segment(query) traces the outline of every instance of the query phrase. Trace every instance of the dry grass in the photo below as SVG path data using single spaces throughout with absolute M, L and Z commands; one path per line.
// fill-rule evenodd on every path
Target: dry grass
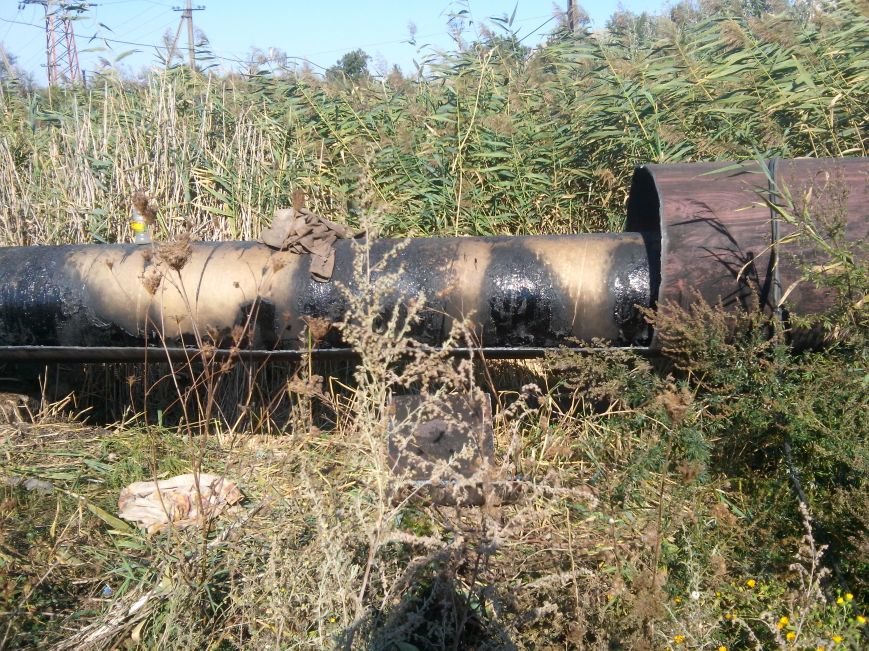
M 757 398 L 733 374 L 723 390 L 705 370 L 702 381 L 677 381 L 631 353 L 560 354 L 536 369 L 488 369 L 438 353 L 420 352 L 405 335 L 411 321 L 393 319 L 385 333 L 372 337 L 379 286 L 357 295 L 343 335 L 361 348 L 362 362 L 351 375 L 323 380 L 317 365 L 302 365 L 285 379 L 286 421 L 265 435 L 241 434 L 217 420 L 168 427 L 136 425 L 141 415 L 117 427 L 96 428 L 57 418 L 58 411 L 0 428 L 2 460 L 2 633 L 5 646 L 68 649 L 137 648 L 338 648 L 355 649 L 652 648 L 717 645 L 794 648 L 785 635 L 795 630 L 806 647 L 830 642 L 836 634 L 856 644 L 861 632 L 855 619 L 866 584 L 860 566 L 843 567 L 841 554 L 818 542 L 806 505 L 776 483 L 788 475 L 768 468 L 776 441 L 754 441 L 754 453 L 767 461 L 749 460 L 740 472 L 715 458 L 734 445 L 750 446 L 757 428 L 725 442 L 715 439 L 721 423 L 756 428 L 741 412 Z M 502 389 L 495 391 L 496 464 L 476 478 L 484 484 L 514 478 L 520 488 L 516 502 L 504 503 L 491 493 L 483 506 L 446 506 L 396 493 L 385 455 L 389 394 L 404 387 L 433 398 L 447 391 L 474 392 L 497 376 Z M 247 500 L 228 515 L 192 530 L 172 530 L 147 536 L 113 517 L 120 488 L 131 481 L 192 471 L 221 473 L 239 484 Z M 856 598 L 839 607 L 829 570 L 836 569 Z M 802 362 L 767 356 L 768 342 L 753 352 L 784 370 Z M 703 314 L 685 346 L 708 346 L 701 333 Z M 528 374 L 559 378 L 558 386 L 528 384 Z M 850 385 L 828 399 L 858 399 Z M 814 418 L 806 403 L 797 409 L 803 423 Z M 9 478 L 38 479 L 30 488 Z M 865 436 L 846 439 L 865 450 Z M 785 614 L 794 625 L 776 627 Z M 718 354 L 735 355 L 728 343 Z
M 621 229 L 630 172 L 636 164 L 771 157 L 867 155 L 866 131 L 869 84 L 864 71 L 866 19 L 851 0 L 843 0 L 819 15 L 806 15 L 803 4 L 783 12 L 746 17 L 731 3 L 716 3 L 703 11 L 621 24 L 611 33 L 593 36 L 554 34 L 547 47 L 531 53 L 512 34 L 488 34 L 461 50 L 435 59 L 428 80 L 361 80 L 350 87 L 292 71 L 243 77 L 192 76 L 180 68 L 133 83 L 106 69 L 86 91 L 29 92 L 9 82 L 0 86 L 0 243 L 13 244 L 128 241 L 130 197 L 142 187 L 159 205 L 155 234 L 161 240 L 189 229 L 194 239 L 254 239 L 277 208 L 291 206 L 294 192 L 305 192 L 312 211 L 343 223 L 357 224 L 363 215 L 376 215 L 377 229 L 391 235 L 570 233 Z M 786 44 L 773 36 L 787 32 L 791 37 Z

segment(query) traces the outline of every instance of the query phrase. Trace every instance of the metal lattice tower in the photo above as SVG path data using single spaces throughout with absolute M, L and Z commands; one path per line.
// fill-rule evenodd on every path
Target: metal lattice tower
M 88 3 L 68 0 L 23 0 L 19 6 L 38 4 L 43 6 L 45 11 L 46 55 L 46 67 L 49 86 L 56 86 L 63 83 L 72 84 L 82 83 L 83 79 L 80 68 L 72 18 L 88 9 Z

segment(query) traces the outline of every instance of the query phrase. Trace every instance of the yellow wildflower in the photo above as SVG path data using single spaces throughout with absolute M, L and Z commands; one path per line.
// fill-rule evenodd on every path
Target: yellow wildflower
M 867 623 L 867 619 L 865 616 L 861 615 L 857 615 L 855 619 L 860 625 L 864 625 Z
M 840 635 L 836 635 L 832 636 L 832 640 L 834 644 L 838 644 L 842 642 L 844 638 Z
M 786 635 L 786 639 L 791 642 L 795 640 L 797 634 L 793 631 L 789 631 Z
M 684 640 L 686 639 L 684 635 L 675 635 L 673 639 L 674 643 L 678 644 L 682 644 L 686 641 Z
M 718 647 L 718 651 L 728 651 L 727 647 L 723 645 L 722 645 Z
M 849 602 L 853 600 L 853 598 L 854 598 L 852 593 L 846 593 L 845 596 L 845 600 Z
M 779 620 L 777 624 L 777 628 L 780 630 L 782 629 L 789 624 L 789 618 L 786 616 L 782 616 Z
M 674 603 L 678 605 L 681 604 L 682 600 L 680 596 L 679 598 L 678 596 L 673 599 Z
M 836 601 L 837 605 L 843 605 L 845 602 L 844 598 L 840 596 L 841 597 L 838 597 Z
M 746 581 L 746 586 L 751 589 L 753 589 L 756 585 L 756 580 L 752 578 Z

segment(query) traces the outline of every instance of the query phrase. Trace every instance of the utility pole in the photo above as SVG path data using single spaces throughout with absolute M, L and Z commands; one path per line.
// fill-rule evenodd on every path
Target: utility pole
M 179 21 L 178 27 L 167 57 L 166 66 L 170 66 L 175 53 L 178 41 L 182 27 L 185 21 L 187 22 L 188 46 L 188 61 L 191 71 L 195 69 L 195 47 L 194 36 L 193 11 L 198 11 L 205 10 L 206 6 L 202 5 L 192 6 L 192 0 L 186 0 L 185 7 L 174 6 L 172 11 L 182 12 Z
M 69 0 L 21 0 L 19 8 L 33 4 L 38 4 L 44 6 L 45 16 L 46 48 L 46 66 L 49 87 L 56 86 L 64 82 L 71 84 L 81 83 L 83 79 L 80 69 L 73 25 L 74 16 L 89 9 L 87 2 L 76 2 Z
M 569 32 L 572 34 L 576 32 L 577 16 L 576 0 L 568 0 L 567 7 L 567 19 Z

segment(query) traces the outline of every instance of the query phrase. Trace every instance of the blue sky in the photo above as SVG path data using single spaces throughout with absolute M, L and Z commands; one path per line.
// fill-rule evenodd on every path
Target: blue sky
M 221 57 L 222 66 L 237 67 L 233 59 L 246 60 L 254 46 L 265 52 L 276 47 L 292 57 L 302 57 L 326 69 L 344 53 L 362 47 L 372 58 L 370 69 L 377 70 L 395 64 L 410 72 L 421 55 L 420 46 L 443 49 L 452 47 L 448 27 L 449 15 L 464 9 L 473 21 L 469 34 L 492 17 L 515 15 L 513 27 L 532 46 L 553 27 L 555 11 L 566 8 L 567 0 L 368 0 L 194 0 L 194 5 L 206 5 L 206 10 L 194 12 L 194 25 L 209 37 L 212 52 Z M 174 35 L 181 15 L 172 8 L 183 4 L 183 0 L 100 0 L 75 25 L 81 68 L 88 70 L 98 69 L 100 57 L 110 61 L 132 49 L 138 51 L 119 62 L 124 69 L 135 72 L 157 63 L 154 44 L 161 44 L 164 33 Z M 20 8 L 17 0 L 0 1 L 0 42 L 39 83 L 45 83 L 44 11 L 38 4 Z M 636 12 L 661 10 L 669 4 L 665 0 L 589 0 L 579 3 L 590 16 L 594 26 L 600 27 L 619 6 Z M 132 45 L 116 42 L 107 43 L 85 38 L 94 34 L 144 45 Z M 416 26 L 416 45 L 408 43 L 410 23 Z M 182 31 L 179 45 L 186 47 L 186 31 Z

